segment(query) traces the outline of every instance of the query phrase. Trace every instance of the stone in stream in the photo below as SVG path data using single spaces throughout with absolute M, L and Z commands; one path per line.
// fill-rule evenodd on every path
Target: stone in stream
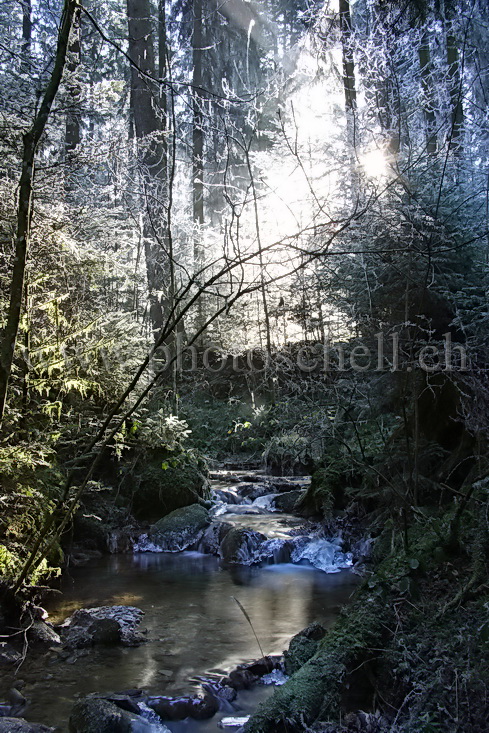
M 240 504 L 240 497 L 235 493 L 231 491 L 224 489 L 214 489 L 212 492 L 212 496 L 215 501 L 221 501 L 226 504 Z
M 314 622 L 298 633 L 291 639 L 288 650 L 284 652 L 284 664 L 286 674 L 290 676 L 303 666 L 308 660 L 312 658 L 318 649 L 319 641 L 325 636 L 326 630 L 318 623 Z
M 265 483 L 245 483 L 241 484 L 237 484 L 236 489 L 240 496 L 247 499 L 254 500 L 262 496 L 270 494 L 270 486 Z
M 175 510 L 151 526 L 149 533 L 149 539 L 163 551 L 170 552 L 179 552 L 196 545 L 200 541 L 205 529 L 210 523 L 209 511 L 198 503 Z
M 62 642 L 59 635 L 51 625 L 42 620 L 33 622 L 27 632 L 28 637 L 30 642 L 39 645 L 44 645 L 50 647 L 54 645 L 58 645 Z
M 275 670 L 282 669 L 281 657 L 277 656 L 266 656 L 252 662 L 239 665 L 233 670 L 221 682 L 222 685 L 238 690 L 247 689 L 260 680 L 259 679 Z
M 125 646 L 135 646 L 145 640 L 138 629 L 139 625 L 144 614 L 142 610 L 132 606 L 104 606 L 94 608 L 77 610 L 59 628 L 64 646 L 70 649 L 76 649 L 97 644 L 108 644 L 121 643 Z
M 7 642 L 2 642 L 4 643 L 0 643 L 0 668 L 11 666 L 20 662 L 23 656 L 17 651 Z
M 54 728 L 39 724 L 31 723 L 21 718 L 5 717 L 0 717 L 0 733 L 50 733 L 56 729 Z
M 233 529 L 233 525 L 225 522 L 215 521 L 209 525 L 205 531 L 201 540 L 198 546 L 198 551 L 207 554 L 217 555 L 219 551 L 220 545 L 227 533 Z
M 120 707 L 113 701 L 94 697 L 88 697 L 76 702 L 72 710 L 69 721 L 69 733 L 151 733 L 157 730 L 163 733 L 170 733 L 167 727 L 163 725 L 158 726 L 141 716 Z
M 204 720 L 212 717 L 219 711 L 219 702 L 214 695 L 207 693 L 201 696 L 197 695 L 180 697 L 152 696 L 147 699 L 147 704 L 162 720 L 173 721 L 183 720 L 187 718 L 191 718 L 195 720 Z
M 228 532 L 222 541 L 219 548 L 219 556 L 225 564 L 229 564 L 250 565 L 258 561 L 256 558 L 256 552 L 262 543 L 267 540 L 266 536 L 260 533 L 248 529 L 235 527 Z
M 297 488 L 296 490 L 284 492 L 276 495 L 273 502 L 276 509 L 281 512 L 288 513 L 292 513 L 299 501 L 303 498 L 305 491 Z

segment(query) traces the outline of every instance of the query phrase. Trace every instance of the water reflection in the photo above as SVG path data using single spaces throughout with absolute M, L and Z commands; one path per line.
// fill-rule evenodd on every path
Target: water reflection
M 72 570 L 72 577 L 63 579 L 63 597 L 48 608 L 51 620 L 59 622 L 79 607 L 124 603 L 138 605 L 145 613 L 142 626 L 147 629 L 148 642 L 136 648 L 95 648 L 82 658 L 63 660 L 54 651 L 21 673 L 27 683 L 27 694 L 34 700 L 28 712 L 29 719 L 48 724 L 56 723 L 62 731 L 68 731 L 67 720 L 75 693 L 106 692 L 141 687 L 155 694 L 189 691 L 190 679 L 211 670 L 226 671 L 243 661 L 258 657 L 260 653 L 250 628 L 232 596 L 238 598 L 250 616 L 265 653 L 280 653 L 286 646 L 291 636 L 315 619 L 328 626 L 333 621 L 341 605 L 346 602 L 357 582 L 356 577 L 347 572 L 328 575 L 312 568 L 295 565 L 278 565 L 261 568 L 238 567 L 227 570 L 220 568 L 216 558 L 195 553 L 163 554 L 144 553 L 135 555 L 106 556 L 92 566 Z

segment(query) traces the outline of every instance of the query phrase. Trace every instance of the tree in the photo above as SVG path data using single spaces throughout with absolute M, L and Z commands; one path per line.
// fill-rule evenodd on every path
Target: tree
M 0 344 L 0 429 L 2 424 L 6 403 L 8 387 L 17 339 L 24 289 L 24 280 L 31 224 L 34 171 L 37 149 L 48 121 L 52 106 L 60 85 L 65 67 L 69 41 L 76 13 L 76 2 L 72 0 L 65 0 L 61 19 L 55 63 L 38 112 L 28 132 L 24 134 L 21 178 L 19 184 L 17 212 L 17 227 L 15 247 L 15 256 L 10 289 L 10 298 L 6 325 Z

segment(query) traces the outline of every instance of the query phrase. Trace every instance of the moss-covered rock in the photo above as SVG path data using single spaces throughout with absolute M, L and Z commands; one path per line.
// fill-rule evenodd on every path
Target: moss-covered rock
M 180 462 L 177 466 L 168 465 L 168 457 L 166 453 L 155 449 L 151 452 L 147 451 L 144 460 L 140 460 L 133 471 L 128 472 L 125 483 L 132 490 L 132 508 L 136 517 L 146 519 L 153 519 L 169 513 L 179 508 L 210 499 L 210 493 L 206 467 L 203 461 L 197 459 L 186 462 Z
M 307 516 L 320 516 L 326 519 L 331 518 L 333 511 L 343 509 L 345 504 L 345 488 L 347 477 L 342 475 L 341 467 L 331 465 L 317 469 L 313 474 L 311 484 L 297 503 L 297 509 L 303 514 Z
M 192 505 L 175 510 L 157 522 L 150 528 L 149 535 L 150 540 L 164 550 L 170 552 L 176 552 L 184 550 L 197 543 L 201 538 L 205 529 L 210 523 L 210 518 L 208 510 L 199 504 Z

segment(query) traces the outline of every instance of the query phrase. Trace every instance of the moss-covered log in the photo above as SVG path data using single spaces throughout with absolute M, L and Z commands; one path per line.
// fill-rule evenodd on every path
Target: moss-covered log
M 273 695 L 260 706 L 245 726 L 245 733 L 278 733 L 285 730 L 300 730 L 318 720 L 331 720 L 337 716 L 340 708 L 343 681 L 350 671 L 358 667 L 362 662 L 370 657 L 372 648 L 379 648 L 388 626 L 390 611 L 385 601 L 362 593 L 363 597 L 353 604 L 326 635 L 316 654 L 297 671 L 286 684 L 278 688 Z

